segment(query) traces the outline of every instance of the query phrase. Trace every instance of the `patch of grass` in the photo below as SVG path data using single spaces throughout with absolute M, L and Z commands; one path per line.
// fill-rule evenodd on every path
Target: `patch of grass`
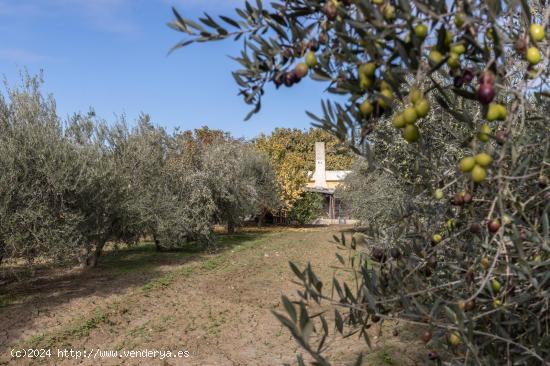
M 203 262 L 202 267 L 203 270 L 213 270 L 221 267 L 228 258 L 231 253 L 236 253 L 250 249 L 264 242 L 266 237 L 265 234 L 236 234 L 230 235 L 221 236 L 217 241 L 217 246 L 224 248 L 232 248 L 231 252 L 226 252 L 211 258 Z
M 6 307 L 6 306 L 10 305 L 11 302 L 7 295 L 0 295 L 0 308 Z
M 77 338 L 78 339 L 88 336 L 92 330 L 98 328 L 102 324 L 107 323 L 109 319 L 109 315 L 105 312 L 101 311 L 97 311 L 92 317 L 84 320 L 73 327 L 64 332 L 64 335 Z
M 222 249 L 232 248 L 234 252 L 245 250 L 259 244 L 264 241 L 269 234 L 263 233 L 238 233 L 240 234 L 224 235 L 218 236 L 216 240 L 215 247 Z
M 4 294 L 0 295 L 0 309 L 6 307 L 19 303 L 20 303 L 27 299 L 32 297 L 32 295 L 30 294 L 23 294 L 19 293 L 21 294 Z
M 40 344 L 44 339 L 45 338 L 45 334 L 40 334 L 32 336 L 24 343 L 31 345 L 31 346 L 34 345 Z
M 171 285 L 177 278 L 185 278 L 191 276 L 195 272 L 195 268 L 192 266 L 185 266 L 181 268 L 170 272 L 164 275 L 149 282 L 141 287 L 142 291 L 147 292 L 154 290 L 162 289 L 167 287 Z
M 148 340 L 150 339 L 149 334 L 148 336 L 149 332 L 146 328 L 146 324 L 142 325 L 134 328 L 129 331 L 128 335 L 133 339 L 140 337 L 145 339 Z
M 197 328 L 196 323 L 195 325 L 196 318 L 194 315 L 190 314 L 188 318 L 190 321 L 190 323 L 186 325 L 184 332 L 185 330 L 185 334 L 186 333 L 196 330 Z
M 159 252 L 155 250 L 155 246 L 150 242 L 143 242 L 135 246 L 125 249 L 109 251 L 102 258 L 99 263 L 99 267 L 112 271 L 118 274 L 130 273 L 136 271 L 148 271 L 156 267 L 161 264 L 168 263 L 177 263 L 184 259 L 188 258 L 194 254 L 193 252 L 181 250 L 167 251 Z
M 392 365 L 393 363 L 393 359 L 391 355 L 386 352 L 382 352 L 380 356 L 381 359 L 384 363 Z
M 142 286 L 142 290 L 146 292 L 159 289 L 165 288 L 169 286 L 178 278 L 185 278 L 190 276 L 196 271 L 197 266 L 188 265 L 179 269 L 172 271 L 161 277 L 157 278 Z M 238 234 L 223 236 L 216 242 L 222 247 L 234 247 L 233 252 L 245 250 L 252 247 L 262 241 L 257 235 L 247 234 Z M 199 269 L 210 271 L 219 268 L 224 264 L 228 257 L 229 253 L 225 252 L 214 256 L 202 262 Z
M 401 365 L 402 361 L 399 356 L 395 360 L 394 355 L 398 355 L 398 350 L 393 347 L 388 345 L 389 346 L 384 346 L 373 353 L 368 355 L 367 359 L 372 361 L 375 365 Z
M 226 316 L 229 311 L 228 310 L 222 311 L 215 315 L 212 313 L 212 309 L 209 309 L 208 318 L 208 324 L 206 329 L 207 333 L 211 336 L 213 336 L 219 333 L 219 328 L 225 323 L 227 319 Z
M 225 261 L 225 260 L 224 256 L 217 256 L 212 258 L 211 258 L 202 263 L 202 264 L 201 268 L 208 271 L 213 270 L 221 266 Z
M 186 243 L 177 248 L 160 252 L 156 251 L 154 243 L 150 241 L 143 241 L 136 245 L 119 249 L 115 249 L 109 248 L 99 262 L 99 267 L 112 271 L 118 274 L 130 273 L 136 271 L 150 271 L 160 264 L 173 263 L 175 264 L 194 255 L 201 253 L 213 248 L 217 250 L 222 250 L 232 248 L 238 251 L 246 249 L 258 243 L 267 234 L 263 233 L 238 233 L 240 234 L 222 235 L 217 236 L 215 242 L 209 246 L 201 245 L 197 243 L 193 242 Z
M 157 278 L 153 280 L 142 286 L 142 290 L 147 292 L 147 291 L 159 289 L 167 287 L 173 282 L 173 277 L 169 275 L 166 275 L 159 278 Z
M 102 324 L 109 322 L 109 314 L 98 309 L 90 318 L 83 319 L 64 329 L 49 336 L 46 334 L 41 334 L 33 336 L 21 342 L 19 346 L 25 348 L 47 347 L 52 348 L 55 346 L 66 345 L 70 345 L 70 339 L 80 339 L 89 335 L 91 331 L 97 328 Z
M 160 333 L 166 331 L 170 326 L 172 324 L 176 321 L 175 317 L 172 315 L 168 315 L 160 318 L 160 320 L 152 325 L 152 330 L 158 333 Z

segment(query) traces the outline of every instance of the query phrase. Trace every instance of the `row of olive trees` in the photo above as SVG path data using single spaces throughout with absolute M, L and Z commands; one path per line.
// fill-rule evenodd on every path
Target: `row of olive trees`
M 170 134 L 152 124 L 147 115 L 142 115 L 134 128 L 129 128 L 123 119 L 111 125 L 97 119 L 93 112 L 74 115 L 63 123 L 56 113 L 55 100 L 40 93 L 41 78 L 27 78 L 21 87 L 9 88 L 0 100 L 0 219 L 0 260 L 12 259 L 33 262 L 37 260 L 78 261 L 87 266 L 94 266 L 108 241 L 134 243 L 145 236 L 153 237 L 158 250 L 176 246 L 188 241 L 211 242 L 214 223 L 227 223 L 231 230 L 243 220 L 278 206 L 275 175 L 267 159 L 249 144 L 217 131 L 203 130 Z

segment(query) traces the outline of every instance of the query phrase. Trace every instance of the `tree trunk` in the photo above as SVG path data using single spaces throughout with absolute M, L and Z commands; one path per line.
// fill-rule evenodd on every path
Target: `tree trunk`
M 257 225 L 258 227 L 262 227 L 264 223 L 266 212 L 267 211 L 263 210 L 262 211 L 259 216 L 258 219 Z
M 159 242 L 158 238 L 156 234 L 153 234 L 154 244 L 155 242 L 155 248 L 157 252 L 162 252 L 162 248 L 163 249 L 161 245 L 160 244 L 160 240 Z
M 0 265 L 2 264 L 3 258 L 5 254 L 5 245 L 3 241 L 0 241 Z
M 93 268 L 97 266 L 99 258 L 102 254 L 102 250 L 105 244 L 105 242 L 101 242 L 103 243 L 97 243 L 94 248 L 91 254 L 90 252 L 86 260 L 86 267 L 91 268 Z
M 227 223 L 227 233 L 230 234 L 234 234 L 235 232 L 235 224 L 233 220 L 229 220 Z

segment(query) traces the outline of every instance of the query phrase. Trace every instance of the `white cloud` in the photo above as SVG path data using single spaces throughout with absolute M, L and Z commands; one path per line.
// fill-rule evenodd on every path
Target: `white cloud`
M 114 33 L 131 34 L 138 31 L 138 27 L 128 15 L 131 11 L 132 5 L 132 0 L 49 0 L 56 3 L 59 8 L 71 11 L 76 15 L 83 18 L 93 26 L 100 30 Z
M 26 3 L 23 1 L 19 2 L 11 1 L 0 1 L 0 15 L 15 15 L 32 16 L 36 15 L 40 13 L 40 6 L 35 3 Z
M 12 1 L 8 0 L 0 0 L 0 15 L 15 15 L 23 17 L 58 18 L 74 17 L 82 20 L 90 26 L 98 30 L 114 33 L 125 34 L 130 34 L 136 32 L 139 28 L 128 15 L 132 6 L 132 0 L 25 0 Z
M 36 53 L 32 51 L 24 49 L 16 48 L 2 48 L 0 51 L 0 59 L 6 61 L 24 64 L 30 64 L 53 60 L 48 56 Z

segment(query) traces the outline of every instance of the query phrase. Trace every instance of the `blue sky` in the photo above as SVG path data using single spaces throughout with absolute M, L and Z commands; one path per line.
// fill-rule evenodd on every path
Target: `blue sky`
M 237 94 L 238 89 L 229 72 L 239 66 L 227 56 L 238 54 L 241 44 L 229 41 L 188 46 L 167 56 L 168 50 L 184 36 L 167 27 L 166 23 L 172 19 L 171 6 L 175 6 L 184 17 L 197 18 L 204 10 L 214 15 L 233 13 L 233 8 L 243 0 L 0 0 L 0 73 L 12 84 L 17 84 L 20 70 L 27 67 L 31 74 L 43 69 L 45 81 L 44 91 L 55 95 L 59 116 L 64 117 L 77 111 L 86 111 L 92 106 L 100 117 L 113 121 L 116 115 L 125 114 L 130 122 L 141 112 L 149 113 L 156 124 L 172 129 L 177 126 L 187 130 L 205 125 L 229 131 L 237 137 L 252 137 L 262 132 L 269 132 L 276 127 L 308 128 L 311 122 L 305 114 L 305 109 L 318 113 L 325 84 L 306 80 L 292 88 L 270 89 L 266 92 L 261 113 L 248 122 L 242 121 L 249 109 Z

